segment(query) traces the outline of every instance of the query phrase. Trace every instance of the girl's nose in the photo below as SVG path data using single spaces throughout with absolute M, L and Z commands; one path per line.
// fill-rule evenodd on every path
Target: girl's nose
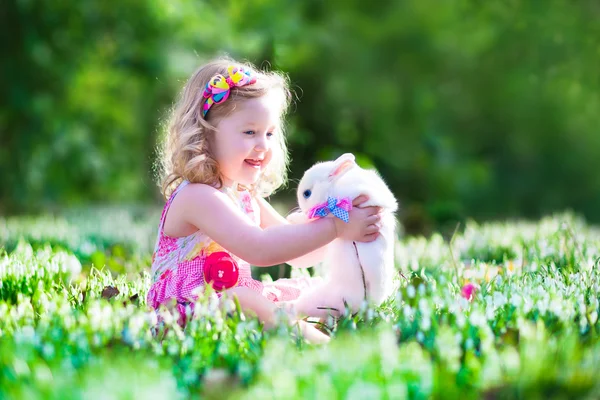
M 256 139 L 255 148 L 256 151 L 264 152 L 268 150 L 268 142 L 266 137 L 260 137 Z

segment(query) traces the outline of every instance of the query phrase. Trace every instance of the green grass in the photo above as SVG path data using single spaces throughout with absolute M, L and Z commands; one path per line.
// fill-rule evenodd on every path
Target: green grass
M 595 398 L 599 397 L 600 343 L 598 339 L 600 232 L 571 214 L 555 215 L 534 223 L 516 222 L 479 225 L 471 223 L 459 230 L 450 242 L 437 235 L 430 238 L 406 238 L 397 242 L 398 292 L 377 309 L 364 309 L 357 316 L 344 318 L 334 326 L 330 345 L 312 347 L 284 326 L 266 333 L 255 319 L 244 316 L 230 300 L 228 310 L 221 311 L 209 295 L 194 306 L 199 317 L 182 330 L 167 309 L 160 311 L 166 323 L 157 340 L 151 330 L 157 319 L 144 302 L 150 282 L 149 265 L 156 232 L 157 210 L 97 210 L 54 217 L 0 219 L 0 332 L 0 399 L 187 398 L 201 394 L 206 398 L 409 398 L 414 399 L 437 398 Z M 461 296 L 461 287 L 469 281 L 479 286 L 471 303 Z M 120 292 L 110 299 L 102 298 L 103 288 L 113 286 Z

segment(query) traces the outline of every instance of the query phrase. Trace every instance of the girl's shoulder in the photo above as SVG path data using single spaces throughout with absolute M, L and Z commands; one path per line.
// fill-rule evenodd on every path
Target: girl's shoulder
M 247 213 L 252 211 L 255 200 L 251 193 L 246 189 L 236 189 L 225 186 L 218 188 L 207 184 L 197 183 L 188 183 L 182 188 L 178 188 L 177 198 L 173 199 L 173 207 L 177 208 L 176 213 L 183 215 L 190 215 L 187 213 L 212 212 L 216 207 L 216 202 L 223 202 L 240 207 Z
M 191 224 L 188 217 L 193 213 L 201 213 L 210 196 L 217 190 L 209 185 L 197 183 L 191 183 L 187 181 L 183 181 L 175 190 L 171 195 L 167 203 L 163 212 L 164 224 L 164 231 L 166 236 L 177 238 L 188 236 L 196 232 L 199 228 Z
M 209 195 L 213 193 L 221 191 L 213 186 L 208 184 L 200 183 L 193 183 L 185 181 L 185 186 L 181 188 L 178 188 L 180 195 L 191 196 L 198 196 Z
M 201 183 L 186 183 L 185 186 L 177 189 L 176 197 L 172 199 L 173 203 L 177 203 L 178 207 L 185 207 L 183 208 L 191 207 L 197 210 L 200 207 L 207 203 L 208 198 L 214 197 L 217 193 L 221 193 L 222 191 L 210 185 Z

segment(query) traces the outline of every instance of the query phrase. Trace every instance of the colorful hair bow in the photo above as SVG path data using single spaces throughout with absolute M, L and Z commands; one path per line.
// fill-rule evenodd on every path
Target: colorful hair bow
M 251 84 L 256 83 L 256 78 L 252 76 L 251 71 L 246 71 L 243 67 L 229 66 L 228 69 L 228 77 L 218 74 L 211 78 L 207 84 L 203 94 L 203 97 L 207 99 L 203 106 L 203 116 L 204 118 L 213 104 L 218 104 L 224 102 L 229 96 L 231 87 L 240 87 Z
M 349 212 L 352 208 L 352 204 L 350 199 L 346 197 L 346 198 L 339 199 L 334 197 L 328 197 L 327 202 L 322 203 L 315 206 L 309 210 L 308 215 L 308 219 L 325 217 L 330 213 L 347 223 L 349 222 Z

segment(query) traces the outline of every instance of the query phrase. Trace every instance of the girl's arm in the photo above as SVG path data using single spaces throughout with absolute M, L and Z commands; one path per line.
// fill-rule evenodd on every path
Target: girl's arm
M 379 219 L 376 212 L 369 210 L 350 210 L 355 216 L 346 224 L 331 218 L 324 218 L 304 224 L 271 226 L 265 229 L 255 225 L 247 217 L 231 200 L 227 195 L 207 185 L 199 184 L 190 184 L 175 197 L 170 211 L 174 212 L 172 217 L 190 224 L 210 237 L 224 248 L 253 265 L 264 266 L 279 264 L 306 254 L 327 244 L 338 236 L 359 241 L 371 241 L 376 239 L 378 230 L 375 224 Z
M 261 227 L 266 228 L 273 226 L 290 225 L 290 222 L 278 213 L 264 198 L 256 197 L 255 199 L 258 204 L 260 209 Z M 326 253 L 327 245 L 327 244 L 315 250 L 304 255 L 287 261 L 285 262 L 295 268 L 308 268 L 316 265 L 323 261 Z

